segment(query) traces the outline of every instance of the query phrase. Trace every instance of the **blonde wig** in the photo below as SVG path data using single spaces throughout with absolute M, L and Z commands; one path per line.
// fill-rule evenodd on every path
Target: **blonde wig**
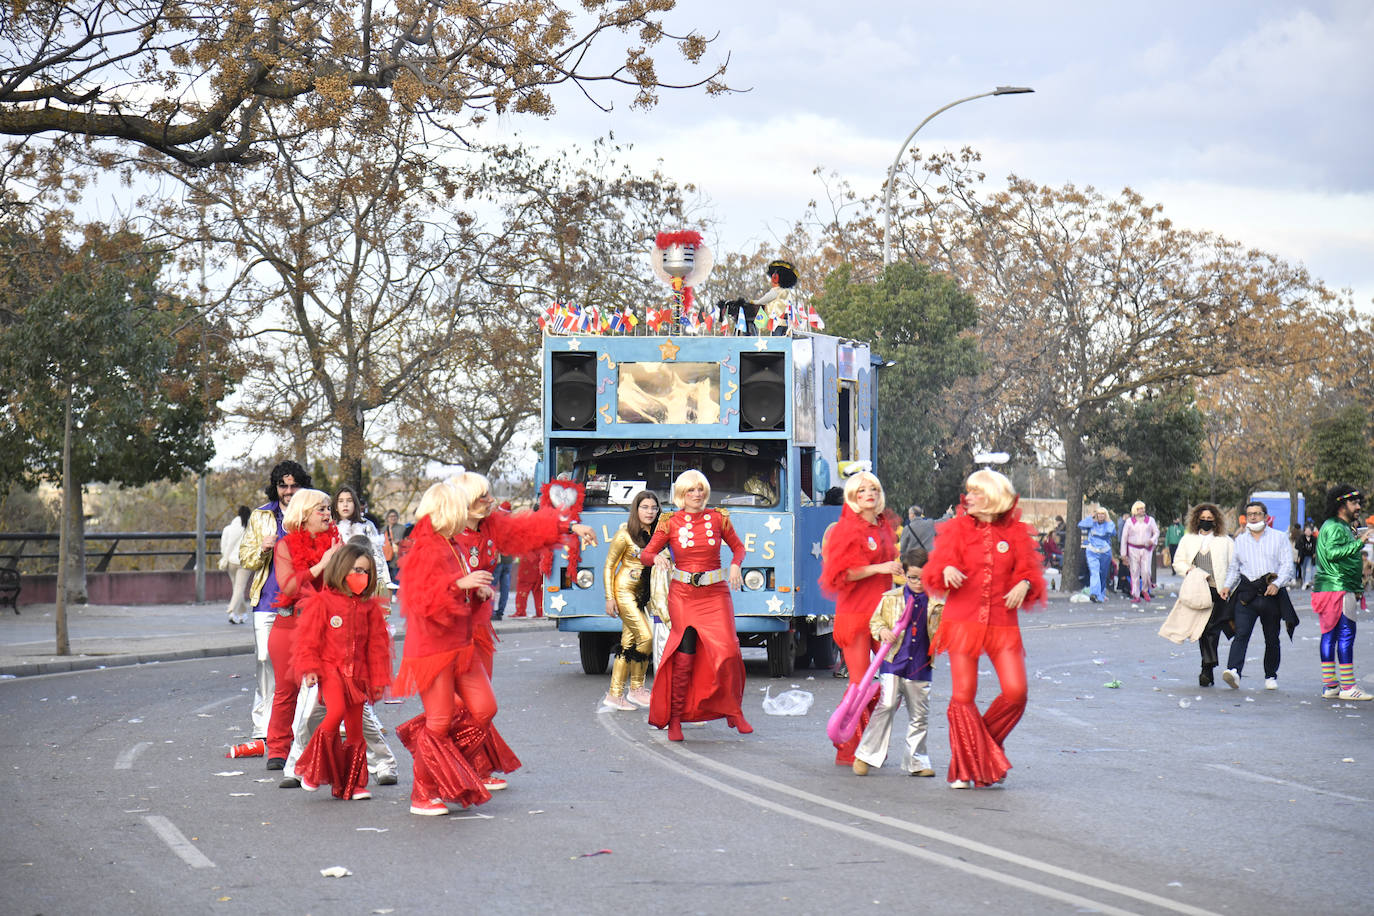
M 449 486 L 453 487 L 465 500 L 468 507 L 472 506 L 477 500 L 486 495 L 490 495 L 490 482 L 484 475 L 474 472 L 466 471 L 451 478 L 448 482 Z
M 416 510 L 416 520 L 428 516 L 435 532 L 446 537 L 450 536 L 461 527 L 465 525 L 467 520 L 467 504 L 464 493 L 448 483 L 441 482 L 433 485 L 424 493 Z
M 677 506 L 682 507 L 685 493 L 690 489 L 697 485 L 703 486 L 705 491 L 705 501 L 709 502 L 711 494 L 711 486 L 704 474 L 700 470 L 692 469 L 684 472 L 678 476 L 673 485 L 673 501 Z
M 301 489 L 295 493 L 283 514 L 283 528 L 287 531 L 298 531 L 303 529 L 310 514 L 321 505 L 331 506 L 331 498 L 327 493 L 313 489 Z
M 844 501 L 849 508 L 856 513 L 861 512 L 857 503 L 857 492 L 862 485 L 869 484 L 875 487 L 878 492 L 878 499 L 875 512 L 880 515 L 885 511 L 885 491 L 879 479 L 872 473 L 868 471 L 860 471 L 847 479 L 844 486 Z
M 993 517 L 999 516 L 1011 509 L 1015 502 L 1016 494 L 1012 483 L 1005 475 L 987 468 L 974 471 L 966 480 L 966 489 L 978 489 L 987 497 L 987 513 Z

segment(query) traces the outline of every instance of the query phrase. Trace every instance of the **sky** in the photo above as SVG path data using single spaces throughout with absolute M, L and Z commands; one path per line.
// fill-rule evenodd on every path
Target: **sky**
M 729 59 L 727 83 L 750 91 L 710 98 L 701 90 L 663 91 L 657 108 L 632 112 L 628 94 L 603 93 L 614 109 L 604 114 L 571 90 L 558 96 L 559 114 L 548 122 L 516 117 L 499 120 L 493 133 L 547 147 L 587 143 L 608 132 L 635 146 L 629 161 L 646 170 L 661 159 L 668 177 L 700 186 L 719 225 L 715 254 L 772 246 L 824 189 L 812 172 L 818 167 L 848 179 L 860 194 L 877 193 L 903 138 L 928 115 L 951 101 L 1006 85 L 1030 86 L 1036 93 L 979 99 L 942 113 L 922 130 L 914 143 L 927 153 L 970 145 L 981 153 L 989 191 L 1003 186 L 1010 173 L 1046 185 L 1093 186 L 1109 197 L 1130 186 L 1183 227 L 1212 231 L 1305 265 L 1331 289 L 1351 288 L 1357 305 L 1374 312 L 1374 10 L 1369 0 L 1301 4 L 1250 0 L 1166 0 L 1148 4 L 967 0 L 962 5 L 858 0 L 846 4 L 799 0 L 783 5 L 745 0 L 683 0 L 665 22 L 670 29 L 719 33 L 707 60 Z M 659 75 L 670 80 L 695 71 L 659 52 Z

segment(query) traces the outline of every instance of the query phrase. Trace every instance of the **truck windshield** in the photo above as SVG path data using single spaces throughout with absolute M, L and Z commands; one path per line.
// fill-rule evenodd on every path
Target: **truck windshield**
M 630 444 L 600 444 L 580 449 L 574 468 L 574 478 L 586 485 L 586 507 L 630 504 L 635 494 L 644 488 L 654 491 L 666 505 L 672 505 L 672 485 L 679 474 L 690 469 L 701 470 L 711 485 L 710 504 L 728 506 L 778 507 L 781 499 L 781 446 L 749 442 L 737 443 L 710 443 L 716 447 L 685 447 L 681 444 L 665 447 L 663 442 L 640 448 Z

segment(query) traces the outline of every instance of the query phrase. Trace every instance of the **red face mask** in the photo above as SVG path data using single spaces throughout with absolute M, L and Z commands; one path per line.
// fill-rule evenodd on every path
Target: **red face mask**
M 356 596 L 362 595 L 367 588 L 370 576 L 366 573 L 350 573 L 345 578 L 346 583 L 352 594 Z

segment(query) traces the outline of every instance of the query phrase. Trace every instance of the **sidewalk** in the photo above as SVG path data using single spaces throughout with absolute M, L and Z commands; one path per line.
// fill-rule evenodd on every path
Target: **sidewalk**
M 75 605 L 67 607 L 70 656 L 55 655 L 55 606 L 51 604 L 24 605 L 17 616 L 8 608 L 0 609 L 0 677 L 18 677 L 168 661 L 253 653 L 252 624 L 229 625 L 223 602 L 141 606 Z M 509 618 L 495 622 L 497 633 L 554 626 L 547 618 Z M 390 618 L 399 640 L 404 631 L 404 621 L 394 609 Z

